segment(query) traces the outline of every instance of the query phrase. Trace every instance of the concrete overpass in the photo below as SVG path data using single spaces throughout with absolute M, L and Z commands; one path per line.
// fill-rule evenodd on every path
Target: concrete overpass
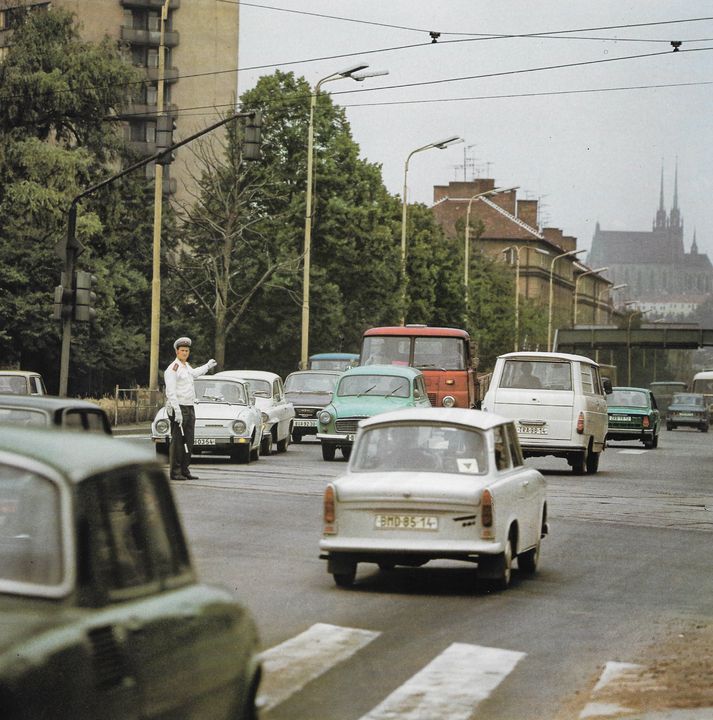
M 557 328 L 552 346 L 555 351 L 589 355 L 586 351 L 637 348 L 680 349 L 696 349 L 713 345 L 713 329 L 704 329 L 697 326 L 673 323 L 668 325 L 650 324 L 634 328 L 619 328 L 612 326 L 583 326 L 572 328 Z

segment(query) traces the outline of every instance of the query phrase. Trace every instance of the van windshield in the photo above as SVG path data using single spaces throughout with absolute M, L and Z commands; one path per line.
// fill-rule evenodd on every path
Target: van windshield
M 500 387 L 518 389 L 539 389 L 572 391 L 572 384 L 571 367 L 569 362 L 563 361 L 516 359 L 510 359 L 505 362 Z

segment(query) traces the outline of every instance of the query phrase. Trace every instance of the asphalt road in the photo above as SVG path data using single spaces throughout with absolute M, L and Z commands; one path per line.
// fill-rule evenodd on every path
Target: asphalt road
M 630 664 L 648 663 L 658 649 L 693 626 L 713 625 L 713 575 L 710 571 L 710 551 L 713 546 L 713 434 L 663 430 L 658 450 L 647 450 L 635 443 L 617 443 L 606 449 L 596 476 L 572 476 L 564 460 L 541 458 L 526 461 L 547 474 L 551 533 L 543 543 L 541 568 L 533 579 L 517 578 L 507 592 L 489 594 L 479 587 L 469 566 L 443 562 L 385 573 L 361 564 L 354 588 L 338 589 L 317 554 L 321 528 L 321 494 L 327 480 L 344 470 L 344 461 L 323 462 L 318 443 L 308 441 L 245 466 L 214 458 L 196 458 L 192 468 L 200 480 L 173 484 L 201 579 L 230 587 L 251 608 L 260 627 L 267 674 L 261 694 L 264 720 L 380 720 L 384 718 L 419 720 L 483 718 L 490 720 L 546 720 L 602 716 L 594 687 Z M 427 712 L 414 710 L 416 697 L 431 703 Z

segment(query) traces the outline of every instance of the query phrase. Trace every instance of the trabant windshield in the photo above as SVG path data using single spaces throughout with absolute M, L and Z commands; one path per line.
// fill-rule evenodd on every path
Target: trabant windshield
M 618 406 L 646 408 L 649 404 L 647 394 L 642 392 L 627 390 L 615 390 L 611 394 L 607 395 L 607 406 L 614 407 Z
M 383 375 L 356 375 L 343 377 L 339 384 L 337 395 L 341 397 L 352 396 L 385 396 L 405 398 L 410 397 L 410 382 L 408 378 Z
M 238 383 L 213 379 L 204 379 L 198 378 L 195 382 L 196 401 L 201 402 L 223 402 L 233 404 L 247 404 L 245 389 L 242 383 Z
M 694 405 L 704 407 L 705 405 L 705 399 L 703 395 L 695 394 L 674 394 L 671 404 L 690 405 Z
M 695 379 L 693 382 L 693 386 L 692 388 L 696 393 L 709 394 L 713 394 L 713 379 Z
M 249 378 L 245 378 L 244 381 L 248 386 L 252 394 L 256 396 L 271 398 L 272 396 L 272 386 L 269 381 Z
M 352 457 L 350 470 L 357 472 L 438 472 L 468 475 L 484 475 L 488 470 L 486 443 L 482 431 L 454 425 L 405 423 L 396 425 L 367 428 L 360 437 Z
M 29 471 L 7 464 L 0 464 L 0 584 L 6 581 L 47 586 L 62 584 L 63 574 L 60 491 L 57 486 L 48 480 Z
M 4 375 L 0 375 L 0 393 L 3 393 L 19 395 L 25 395 L 29 394 L 26 378 L 22 376 Z
M 572 391 L 571 364 L 567 361 L 554 361 L 519 359 L 510 359 L 505 362 L 500 387 L 505 388 L 559 390 Z

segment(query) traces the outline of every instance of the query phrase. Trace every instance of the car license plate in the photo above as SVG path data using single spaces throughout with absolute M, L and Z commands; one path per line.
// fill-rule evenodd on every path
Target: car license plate
M 544 435 L 548 435 L 548 430 L 546 426 L 536 426 L 518 425 L 517 432 L 521 434 Z
M 197 445 L 213 445 L 217 444 L 215 438 L 198 438 L 194 439 L 194 444 Z
M 682 412 L 677 415 L 680 417 L 692 417 L 695 415 L 692 413 L 686 412 Z
M 293 424 L 295 428 L 296 427 L 316 427 L 318 421 L 309 419 L 307 420 L 295 420 Z
M 395 514 L 377 514 L 375 517 L 375 529 L 391 529 L 422 530 L 433 531 L 438 530 L 438 516 Z
M 630 422 L 632 418 L 630 416 L 620 415 L 615 415 L 611 416 L 612 421 L 619 422 Z

